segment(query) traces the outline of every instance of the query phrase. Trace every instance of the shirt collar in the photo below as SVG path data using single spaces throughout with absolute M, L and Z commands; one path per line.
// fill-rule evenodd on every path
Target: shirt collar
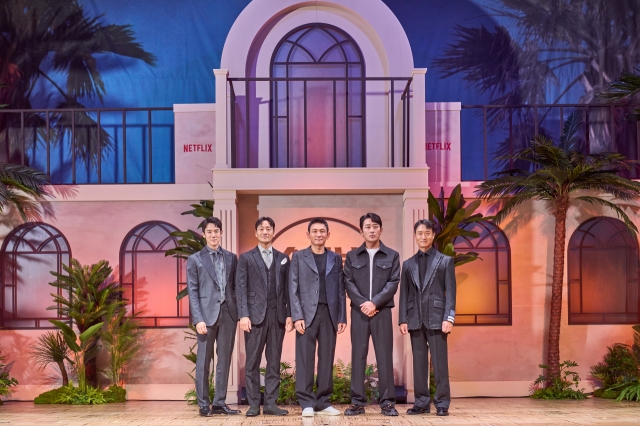
M 432 255 L 434 250 L 435 250 L 433 246 L 432 246 L 425 252 L 421 251 L 423 250 L 418 250 L 418 253 L 419 257 L 423 257 L 430 256 Z
M 223 254 L 220 244 L 216 250 L 211 249 L 208 245 L 206 247 L 208 252 L 210 255 L 215 253 L 221 255 Z
M 271 244 L 267 249 L 266 247 L 266 249 L 259 245 L 257 247 L 258 251 L 262 254 L 265 250 L 269 252 L 271 254 L 273 254 L 273 248 Z

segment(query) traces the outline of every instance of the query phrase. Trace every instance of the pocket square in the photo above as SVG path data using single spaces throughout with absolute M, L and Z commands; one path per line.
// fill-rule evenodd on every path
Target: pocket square
M 287 259 L 286 257 L 282 260 L 281 265 L 283 265 L 287 263 Z

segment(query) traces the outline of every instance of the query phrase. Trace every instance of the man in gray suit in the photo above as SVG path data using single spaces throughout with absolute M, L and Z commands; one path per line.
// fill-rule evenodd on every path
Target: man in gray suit
M 238 309 L 240 317 L 240 328 L 244 331 L 246 354 L 245 370 L 247 397 L 250 407 L 246 413 L 248 417 L 260 415 L 260 362 L 266 345 L 266 359 L 265 392 L 263 414 L 285 415 L 289 412 L 276 406 L 280 383 L 280 365 L 285 329 L 289 332 L 293 330 L 289 302 L 287 282 L 290 261 L 286 255 L 274 249 L 271 244 L 274 237 L 275 223 L 270 217 L 262 217 L 257 220 L 255 227 L 258 246 L 240 256 L 236 276 L 236 287 L 238 294 Z
M 351 335 L 352 357 L 351 392 L 352 406 L 345 411 L 345 415 L 357 415 L 365 413 L 364 407 L 367 402 L 364 385 L 370 338 L 373 342 L 378 370 L 379 386 L 379 404 L 384 415 L 397 417 L 398 413 L 395 407 L 395 390 L 393 364 L 393 330 L 391 310 L 394 306 L 394 299 L 400 279 L 400 267 L 399 254 L 382 243 L 380 239 L 383 230 L 381 217 L 374 213 L 367 213 L 361 217 L 359 222 L 362 236 L 366 240 L 361 246 L 347 253 L 344 269 L 346 290 L 351 300 Z
M 431 355 L 437 390 L 433 401 L 439 416 L 447 416 L 450 403 L 450 390 L 448 368 L 447 338 L 452 329 L 455 318 L 456 282 L 453 258 L 442 254 L 433 247 L 435 231 L 433 222 L 424 219 L 416 222 L 414 229 L 415 240 L 419 248 L 418 252 L 403 263 L 401 278 L 399 309 L 399 325 L 402 334 L 410 333 L 413 357 L 415 400 L 414 406 L 406 412 L 412 415 L 430 413 L 430 395 L 428 382 L 429 372 L 428 351 Z
M 293 253 L 289 276 L 289 291 L 292 319 L 297 332 L 296 337 L 296 392 L 299 403 L 303 409 L 302 416 L 309 417 L 315 414 L 326 415 L 341 415 L 340 411 L 331 406 L 329 398 L 333 391 L 333 363 L 335 354 L 336 334 L 342 333 L 346 328 L 346 299 L 343 276 L 341 255 L 325 248 L 326 242 L 330 236 L 328 223 L 323 218 L 315 218 L 309 222 L 307 236 L 312 244 L 309 248 Z M 318 352 L 317 391 L 313 393 L 313 385 L 316 348 Z
M 196 368 L 196 393 L 201 416 L 209 417 L 213 414 L 239 414 L 240 410 L 232 410 L 226 404 L 227 385 L 232 353 L 234 346 L 238 317 L 235 298 L 235 273 L 237 262 L 236 255 L 224 249 L 220 245 L 222 234 L 222 224 L 219 218 L 210 217 L 205 219 L 203 236 L 206 241 L 206 246 L 198 252 L 190 256 L 187 261 L 187 285 L 192 322 L 196 328 L 198 342 Z M 208 381 L 214 346 L 218 357 L 215 376 L 215 398 L 210 408 Z

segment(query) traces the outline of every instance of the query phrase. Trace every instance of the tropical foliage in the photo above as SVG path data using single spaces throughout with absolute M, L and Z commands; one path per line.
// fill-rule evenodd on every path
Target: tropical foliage
M 553 378 L 559 374 L 560 357 L 559 348 L 565 254 L 567 212 L 570 206 L 589 204 L 603 207 L 612 210 L 622 219 L 630 232 L 637 233 L 637 228 L 624 211 L 613 202 L 602 197 L 606 194 L 622 201 L 634 199 L 640 196 L 640 183 L 621 177 L 618 173 L 633 168 L 635 163 L 616 153 L 583 154 L 576 149 L 574 137 L 581 122 L 580 116 L 574 113 L 569 116 L 564 125 L 563 133 L 557 146 L 553 141 L 542 135 L 535 136 L 528 147 L 518 150 L 513 155 L 504 158 L 529 165 L 527 169 L 521 168 L 508 169 L 495 174 L 493 178 L 477 186 L 476 194 L 483 199 L 504 199 L 501 210 L 495 215 L 494 222 L 499 223 L 524 203 L 533 200 L 544 201 L 550 209 L 555 221 L 553 261 L 553 273 L 551 295 L 551 312 L 549 317 L 548 356 L 549 373 Z
M 594 392 L 594 396 L 607 399 L 626 400 L 640 400 L 640 325 L 636 325 L 632 327 L 634 344 L 631 346 L 621 343 L 617 343 L 608 347 L 602 361 L 590 368 L 590 380 L 595 387 L 599 387 Z
M 170 234 L 178 239 L 177 246 L 165 252 L 165 256 L 171 256 L 182 259 L 186 259 L 192 254 L 196 253 L 204 248 L 206 243 L 202 235 L 204 231 L 204 226 L 202 221 L 198 227 L 200 233 L 192 230 L 182 231 L 176 231 Z M 212 216 L 214 203 L 212 200 L 200 200 L 199 204 L 191 204 L 192 209 L 181 213 L 183 215 L 191 215 L 197 218 L 204 218 Z M 179 300 L 187 296 L 187 289 L 184 290 L 180 291 L 176 297 Z
M 600 94 L 599 97 L 607 102 L 617 102 L 623 100 L 629 100 L 635 97 L 640 91 L 640 68 L 635 68 L 637 74 L 625 71 L 623 71 L 618 80 L 612 82 L 607 91 Z M 629 119 L 640 120 L 640 107 L 636 107 L 629 116 Z
M 485 217 L 480 213 L 475 213 L 481 204 L 480 199 L 467 204 L 462 193 L 461 186 L 459 183 L 453 190 L 446 204 L 443 190 L 438 200 L 429 190 L 428 202 L 429 210 L 429 219 L 434 222 L 436 234 L 434 242 L 435 247 L 444 254 L 453 257 L 455 266 L 459 266 L 473 261 L 479 258 L 479 254 L 475 252 L 460 253 L 456 253 L 454 247 L 454 242 L 457 237 L 478 238 L 479 234 L 477 232 L 467 230 L 470 225 L 477 222 L 490 221 L 493 217 Z
M 19 212 L 23 220 L 27 221 L 36 219 L 39 215 L 38 200 L 50 195 L 46 188 L 48 184 L 48 179 L 47 175 L 43 173 L 25 166 L 5 163 L 0 163 L 0 215 L 4 212 L 8 206 L 13 206 Z
M 545 399 L 549 400 L 558 399 L 573 399 L 577 400 L 586 399 L 586 395 L 583 389 L 579 389 L 580 378 L 577 372 L 570 369 L 578 366 L 577 362 L 566 360 L 558 365 L 558 373 L 551 373 L 551 367 L 542 364 L 538 367 L 542 369 L 547 370 L 547 374 L 540 375 L 533 383 L 531 397 L 535 399 Z M 547 387 L 541 387 L 546 383 Z
M 126 308 L 121 307 L 114 303 L 110 303 L 107 307 L 104 317 L 104 326 L 99 332 L 100 340 L 106 349 L 109 355 L 109 366 L 105 371 L 112 384 L 123 386 L 126 380 L 131 375 L 130 367 L 132 362 L 142 349 L 145 330 L 140 327 L 136 320 L 137 313 L 128 317 Z
M 86 368 L 87 362 L 96 357 L 99 348 L 95 343 L 97 339 L 96 333 L 102 328 L 103 323 L 101 322 L 90 327 L 79 335 L 76 334 L 71 327 L 62 321 L 54 320 L 49 321 L 62 331 L 64 339 L 73 355 L 73 359 L 66 357 L 67 361 L 72 365 L 78 381 L 78 388 L 81 393 L 87 393 L 90 387 L 87 382 L 86 373 Z
M 31 109 L 34 95 L 38 91 L 38 99 L 45 99 L 49 106 L 57 109 L 70 108 L 85 108 L 84 102 L 98 99 L 101 103 L 106 92 L 100 69 L 119 57 L 126 57 L 140 60 L 153 66 L 156 59 L 136 41 L 130 25 L 104 24 L 104 15 L 91 17 L 77 0 L 6 0 L 0 3 L 0 26 L 2 33 L 0 40 L 0 80 L 4 85 L 0 90 L 0 104 L 6 104 L 13 109 Z M 75 127 L 89 130 L 77 133 L 75 143 L 76 157 L 96 161 L 99 150 L 108 150 L 114 145 L 108 133 L 98 127 L 94 116 L 88 111 L 79 110 L 75 114 Z M 0 114 L 0 139 L 6 150 L 4 155 L 9 162 L 18 162 L 22 137 L 19 114 Z M 46 118 L 42 113 L 24 114 L 25 145 L 27 149 L 46 138 L 45 130 Z M 52 141 L 61 141 L 71 129 L 71 114 L 57 111 L 49 114 Z
M 31 349 L 31 357 L 38 366 L 41 371 L 48 365 L 52 363 L 56 364 L 60 371 L 63 387 L 69 384 L 68 374 L 65 365 L 65 361 L 69 355 L 69 349 L 61 332 L 48 331 L 39 336 L 36 342 Z
M 18 381 L 10 375 L 10 373 L 7 368 L 7 365 L 4 363 L 5 359 L 0 350 L 0 406 L 3 402 L 1 397 L 9 395 L 12 393 L 12 387 L 18 386 Z
M 34 404 L 59 404 L 82 405 L 91 405 L 121 402 L 125 402 L 126 391 L 121 387 L 114 385 L 103 391 L 89 386 L 84 394 L 71 385 L 63 386 L 62 387 L 45 392 L 34 399 Z

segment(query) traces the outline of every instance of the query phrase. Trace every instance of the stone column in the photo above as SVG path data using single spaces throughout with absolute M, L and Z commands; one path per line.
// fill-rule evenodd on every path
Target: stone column
M 222 221 L 223 231 L 221 244 L 223 248 L 237 254 L 237 249 L 238 245 L 237 240 L 238 232 L 237 195 L 236 191 L 213 190 L 214 210 L 213 214 Z M 232 355 L 229 376 L 227 396 L 227 403 L 234 404 L 238 402 L 239 398 L 238 391 L 240 390 L 239 385 L 239 347 L 240 331 L 238 327 L 236 334 L 234 348 Z
M 406 190 L 403 195 L 403 243 L 402 262 L 410 257 L 418 250 L 414 237 L 413 226 L 417 220 L 428 218 L 428 188 L 423 190 Z M 404 335 L 404 363 L 405 369 L 404 373 L 405 381 L 405 386 L 408 392 L 407 401 L 414 401 L 413 357 L 409 335 Z M 427 183 L 425 180 L 425 188 Z
M 410 167 L 422 167 L 426 166 L 425 142 L 426 140 L 425 115 L 426 83 L 426 68 L 412 70 L 411 75 L 413 80 L 411 84 L 412 88 L 412 101 L 410 107 Z
M 214 69 L 215 83 L 215 91 L 216 105 L 215 112 L 216 116 L 215 137 L 215 168 L 229 168 L 228 147 L 228 128 L 227 117 L 228 103 L 227 84 L 228 70 L 224 69 Z
M 461 102 L 427 102 L 426 107 L 426 157 L 430 170 L 430 185 L 436 187 L 453 187 L 462 181 L 461 170 L 461 130 L 460 126 L 461 112 Z

